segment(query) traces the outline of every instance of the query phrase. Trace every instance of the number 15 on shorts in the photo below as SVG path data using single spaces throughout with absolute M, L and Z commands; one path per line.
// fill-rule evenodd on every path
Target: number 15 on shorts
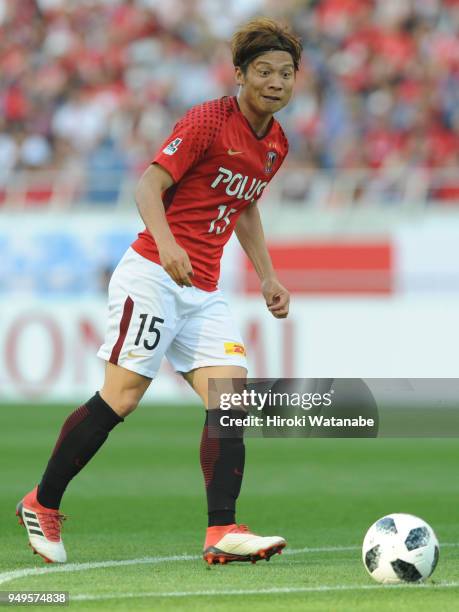
M 158 326 L 164 323 L 164 319 L 154 316 L 146 314 L 140 314 L 139 330 L 135 340 L 135 345 L 138 347 L 143 339 L 142 345 L 148 350 L 154 350 L 160 341 L 160 330 Z M 149 320 L 149 324 L 147 330 L 146 329 Z

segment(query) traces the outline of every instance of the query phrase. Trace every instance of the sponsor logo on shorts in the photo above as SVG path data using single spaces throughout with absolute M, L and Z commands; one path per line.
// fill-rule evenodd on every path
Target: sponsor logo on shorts
M 225 350 L 225 354 L 230 355 L 240 355 L 245 356 L 246 354 L 245 348 L 242 344 L 234 342 L 225 342 L 224 345 Z
M 182 140 L 181 138 L 176 138 L 168 144 L 163 150 L 163 153 L 170 156 L 176 153 L 177 150 Z

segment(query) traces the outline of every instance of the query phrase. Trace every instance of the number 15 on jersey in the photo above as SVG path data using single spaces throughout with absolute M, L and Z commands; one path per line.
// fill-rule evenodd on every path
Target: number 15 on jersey
M 219 212 L 217 217 L 211 221 L 208 233 L 212 233 L 221 234 L 227 229 L 230 224 L 229 216 L 234 213 L 238 210 L 230 207 L 229 210 L 227 205 L 219 205 L 218 208 Z M 224 225 L 220 224 L 216 225 L 218 221 L 223 221 Z

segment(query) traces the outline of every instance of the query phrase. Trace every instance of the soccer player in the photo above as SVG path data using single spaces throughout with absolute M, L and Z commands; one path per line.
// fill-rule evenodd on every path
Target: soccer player
M 208 523 L 203 556 L 208 563 L 268 559 L 287 545 L 283 537 L 254 535 L 245 525 L 237 525 L 234 512 L 244 472 L 245 450 L 241 428 L 233 428 L 232 437 L 220 437 L 219 417 L 229 413 L 208 402 L 208 380 L 213 379 L 245 379 L 247 374 L 245 347 L 225 300 L 217 287 L 222 249 L 234 231 L 257 272 L 268 310 L 279 320 L 288 316 L 289 294 L 276 277 L 265 241 L 256 201 L 286 158 L 289 143 L 274 116 L 291 98 L 302 49 L 299 39 L 285 27 L 265 17 L 246 22 L 232 37 L 232 51 L 239 96 L 212 100 L 191 108 L 177 124 L 141 178 L 136 191 L 136 202 L 146 228 L 125 254 L 113 274 L 109 288 L 109 316 L 105 342 L 97 354 L 107 362 L 102 389 L 66 418 L 40 483 L 19 502 L 16 513 L 27 531 L 31 547 L 48 562 L 66 562 L 66 554 L 61 537 L 61 500 L 68 483 L 84 467 L 104 443 L 112 429 L 124 420 L 137 406 L 157 372 L 164 355 L 201 398 L 207 410 L 200 451 L 208 505 Z M 230 417 L 244 416 L 244 412 L 231 408 Z

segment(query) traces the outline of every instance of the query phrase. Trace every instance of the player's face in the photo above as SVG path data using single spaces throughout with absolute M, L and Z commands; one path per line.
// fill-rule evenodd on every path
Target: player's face
M 236 67 L 236 79 L 238 84 L 242 86 L 240 94 L 252 109 L 261 115 L 273 114 L 285 107 L 291 97 L 295 80 L 294 66 L 291 55 L 285 51 L 270 51 L 259 56 L 249 64 L 245 74 Z

